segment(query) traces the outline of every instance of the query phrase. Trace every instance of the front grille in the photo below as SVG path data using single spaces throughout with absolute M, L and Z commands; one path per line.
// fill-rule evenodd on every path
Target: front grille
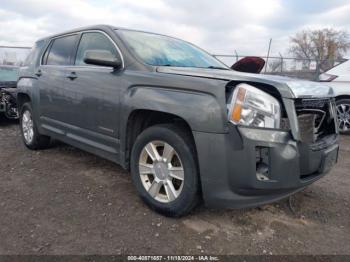
M 302 142 L 313 144 L 319 142 L 323 138 L 336 133 L 336 119 L 335 104 L 334 99 L 297 99 L 295 103 L 296 112 L 298 117 L 299 129 Z

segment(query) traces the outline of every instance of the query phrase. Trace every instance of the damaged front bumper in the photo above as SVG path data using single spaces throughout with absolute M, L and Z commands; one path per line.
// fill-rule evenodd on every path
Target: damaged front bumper
M 203 196 L 206 204 L 211 207 L 234 208 L 253 207 L 278 200 L 296 192 L 317 180 L 329 171 L 336 162 L 338 155 L 338 139 L 337 134 L 328 135 L 319 141 L 319 146 L 295 140 L 290 131 L 285 131 L 239 127 L 230 124 L 229 134 L 217 134 L 198 132 L 193 132 L 197 146 Z

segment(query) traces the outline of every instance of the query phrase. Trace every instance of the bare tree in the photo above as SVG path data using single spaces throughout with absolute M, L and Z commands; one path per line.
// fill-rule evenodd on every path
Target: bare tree
M 342 60 L 345 53 L 350 49 L 350 45 L 349 36 L 347 31 L 338 30 L 325 28 L 326 29 L 314 30 L 305 30 L 298 32 L 295 36 L 291 37 L 291 41 L 292 45 L 288 51 L 298 58 L 313 60 L 319 61 L 319 65 L 322 70 L 326 70 L 333 66 L 335 61 Z

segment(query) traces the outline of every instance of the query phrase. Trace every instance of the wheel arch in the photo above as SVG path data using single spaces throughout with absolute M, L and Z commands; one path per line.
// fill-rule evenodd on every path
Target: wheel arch
M 350 94 L 348 95 L 340 95 L 335 97 L 336 101 L 338 101 L 344 99 L 350 99 Z
M 20 110 L 24 103 L 29 102 L 31 102 L 31 98 L 28 94 L 23 92 L 19 92 L 17 95 L 17 101 L 18 109 Z
M 30 102 L 32 106 L 33 114 L 33 116 L 38 123 L 40 122 L 39 115 L 39 107 L 40 95 L 37 80 L 36 78 L 24 76 L 18 80 L 17 85 L 17 97 L 18 109 L 20 110 L 22 106 L 25 102 Z M 42 131 L 40 127 L 40 125 L 38 128 L 41 133 Z
M 177 126 L 182 128 L 189 136 L 193 144 L 195 149 L 196 149 L 195 141 L 192 132 L 192 130 L 188 122 L 180 116 L 166 112 L 159 111 L 147 109 L 135 109 L 130 113 L 126 123 L 126 127 L 124 137 L 121 141 L 125 143 L 121 143 L 123 159 L 121 162 L 126 169 L 130 169 L 130 161 L 131 151 L 135 141 L 138 135 L 142 133 L 143 131 L 149 127 L 160 124 L 173 124 Z M 196 156 L 197 158 L 197 152 L 195 152 Z

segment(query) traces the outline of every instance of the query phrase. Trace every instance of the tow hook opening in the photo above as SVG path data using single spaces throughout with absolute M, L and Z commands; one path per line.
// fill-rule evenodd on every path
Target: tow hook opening
M 262 181 L 268 181 L 270 180 L 269 163 L 270 154 L 269 149 L 268 147 L 263 147 L 259 146 L 255 148 L 256 150 L 256 176 L 257 180 Z

